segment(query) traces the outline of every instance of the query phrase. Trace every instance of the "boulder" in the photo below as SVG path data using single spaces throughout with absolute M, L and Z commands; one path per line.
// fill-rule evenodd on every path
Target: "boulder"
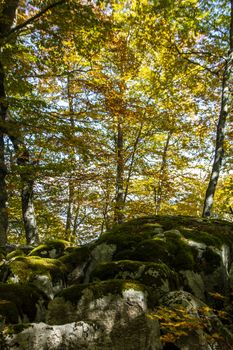
M 64 241 L 51 244 L 47 242 L 29 252 L 18 250 L 7 255 L 3 254 L 0 269 L 0 276 L 5 280 L 0 287 L 0 312 L 3 316 L 3 332 L 0 341 L 5 341 L 4 349 L 43 350 L 109 349 L 118 350 L 207 350 L 218 349 L 225 350 L 233 348 L 232 294 L 233 288 L 233 224 L 224 221 L 178 216 L 151 216 L 131 220 L 105 233 L 96 241 L 80 247 L 70 247 Z

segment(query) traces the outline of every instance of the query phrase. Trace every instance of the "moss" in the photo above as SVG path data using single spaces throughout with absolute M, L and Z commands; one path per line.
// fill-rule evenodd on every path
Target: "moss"
M 16 321 L 16 314 L 22 319 L 24 314 L 27 316 L 30 322 L 33 322 L 35 318 L 37 310 L 36 305 L 40 299 L 44 299 L 47 303 L 47 297 L 40 291 L 35 287 L 31 285 L 21 284 L 8 284 L 0 283 L 0 292 L 1 300 L 8 302 L 8 305 L 11 305 L 11 317 L 12 317 L 9 321 L 13 323 L 18 323 L 18 316 Z M 9 311 L 6 310 L 5 314 L 6 318 L 9 317 Z M 4 309 L 4 303 L 2 307 Z
M 123 231 L 124 232 L 114 232 L 108 233 L 103 235 L 98 242 L 99 243 L 103 243 L 112 244 L 116 245 L 117 248 L 114 257 L 120 252 L 124 250 L 133 249 L 137 244 L 143 240 L 150 238 L 154 235 L 153 234 L 148 232 L 138 232 L 133 234 L 129 234 Z
M 1 246 L 0 247 L 0 263 L 4 258 L 5 260 L 6 254 L 6 248 Z
M 10 263 L 10 267 L 13 274 L 18 276 L 21 282 L 28 282 L 33 279 L 35 275 L 42 274 L 46 274 L 51 277 L 52 280 L 56 280 L 64 278 L 64 274 L 66 273 L 66 266 L 62 262 L 57 259 L 43 258 L 36 256 L 32 256 L 28 257 L 17 257 L 14 261 Z
M 205 272 L 205 273 L 210 274 L 217 268 L 220 266 L 222 261 L 220 256 L 215 252 L 214 253 L 213 249 L 207 248 L 204 252 L 202 256 L 201 267 Z
M 122 225 L 117 227 L 113 232 L 119 232 L 124 231 L 127 233 L 133 233 L 142 230 L 148 225 L 159 224 L 165 231 L 173 229 L 179 230 L 183 228 L 193 230 L 197 233 L 200 232 L 204 232 L 212 235 L 217 238 L 223 243 L 233 243 L 233 223 L 226 221 L 222 220 L 197 218 L 189 216 L 161 216 L 152 216 L 135 219 L 128 222 Z
M 4 319 L 7 324 L 10 323 L 15 323 L 19 322 L 19 317 L 18 310 L 16 306 L 13 302 L 8 300 L 0 299 L 0 314 Z
M 166 265 L 162 263 L 157 263 L 136 261 L 125 260 L 121 261 L 116 261 L 108 263 L 100 263 L 92 273 L 90 277 L 92 281 L 99 280 L 101 281 L 111 279 L 136 280 L 145 285 L 150 286 L 155 286 L 159 288 L 163 285 L 166 280 L 171 289 L 173 289 L 177 286 L 177 282 L 178 278 L 175 272 L 174 272 Z
M 199 218 L 184 216 L 150 216 L 131 220 L 121 225 L 115 226 L 111 232 L 106 233 L 98 240 L 98 244 L 104 242 L 117 245 L 117 249 L 113 257 L 114 260 L 119 260 L 126 259 L 148 261 L 162 261 L 178 269 L 182 269 L 186 268 L 191 269 L 194 265 L 193 249 L 187 245 L 180 243 L 182 241 L 177 241 L 179 249 L 177 249 L 175 253 L 173 248 L 169 256 L 177 255 L 170 261 L 168 252 L 172 248 L 168 245 L 166 250 L 164 243 L 154 243 L 151 241 L 153 237 L 157 237 L 158 230 L 171 231 L 164 234 L 167 240 L 178 237 L 179 236 L 174 230 L 180 231 L 185 238 L 217 247 L 219 247 L 224 243 L 229 245 L 233 250 L 233 224 L 225 221 L 217 220 L 208 220 Z M 148 240 L 147 244 L 144 243 Z M 156 248 L 158 249 L 156 253 Z
M 75 315 L 74 310 L 74 305 L 69 301 L 64 302 L 64 299 L 61 297 L 57 297 L 51 301 L 48 305 L 48 310 L 46 316 L 46 322 L 47 324 L 56 325 L 64 325 L 64 323 L 68 323 L 77 322 L 77 315 Z
M 59 259 L 66 267 L 69 272 L 73 270 L 74 268 L 80 264 L 85 263 L 83 262 L 87 261 L 90 256 L 90 248 L 85 246 L 83 247 L 73 248 L 66 251 L 65 250 L 65 254 L 61 257 Z
M 47 241 L 43 244 L 40 245 L 32 250 L 28 255 L 31 256 L 39 256 L 47 258 L 54 257 L 59 257 L 63 255 L 65 248 L 67 248 L 68 247 L 70 243 L 64 240 L 53 240 L 51 241 Z M 54 254 L 54 256 L 51 256 L 51 254 Z
M 128 260 L 132 258 L 133 256 L 133 252 L 135 251 L 135 247 L 131 247 L 130 249 L 125 249 L 114 254 L 114 259 L 115 261 L 124 260 Z
M 167 237 L 167 241 L 166 241 L 170 256 L 170 266 L 171 266 L 176 270 L 189 270 L 193 269 L 195 262 L 192 249 L 181 239 L 177 236 L 169 236 L 171 237 Z
M 169 253 L 167 247 L 166 242 L 158 239 L 149 239 L 143 241 L 138 244 L 135 250 L 131 255 L 131 259 L 139 261 L 158 262 L 170 263 L 169 262 Z
M 6 259 L 9 260 L 15 257 L 20 256 L 24 256 L 25 254 L 22 250 L 18 249 L 17 249 L 13 251 L 8 254 L 7 253 Z
M 176 235 L 172 235 L 167 237 L 165 241 L 157 238 L 149 239 L 139 242 L 136 246 L 134 250 L 123 250 L 123 252 L 120 252 L 114 256 L 114 260 L 123 259 L 121 260 L 128 259 L 136 261 L 165 263 L 167 265 L 178 270 L 187 269 L 192 269 L 194 266 L 195 260 L 194 262 L 193 250 L 181 239 Z
M 115 280 L 110 280 L 85 284 L 75 285 L 65 289 L 57 294 L 56 297 L 63 297 L 66 301 L 70 301 L 72 304 L 76 304 L 83 294 L 85 290 L 89 290 L 93 295 L 93 299 L 97 299 L 109 294 L 116 295 L 121 295 L 124 290 L 132 289 L 136 290 L 145 291 L 147 287 L 135 281 L 125 280 L 121 280 L 113 279 Z
M 194 229 L 192 229 L 182 228 L 181 231 L 184 237 L 187 239 L 193 240 L 193 241 L 206 244 L 207 246 L 211 246 L 220 247 L 222 243 L 222 240 L 218 237 L 212 234 L 206 232 L 198 231 Z
M 33 326 L 29 324 L 25 324 L 19 323 L 17 324 L 13 324 L 9 325 L 6 331 L 6 334 L 11 335 L 20 333 L 26 329 L 30 327 L 31 327 Z

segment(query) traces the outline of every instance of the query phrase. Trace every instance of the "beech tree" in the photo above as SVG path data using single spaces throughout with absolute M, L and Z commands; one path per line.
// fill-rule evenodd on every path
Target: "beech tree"
M 0 155 L 1 153 L 0 188 L 1 195 L 0 208 L 0 243 L 5 246 L 7 238 L 8 219 L 6 204 L 7 200 L 6 179 L 6 174 L 4 142 L 4 135 L 7 135 L 11 140 L 15 149 L 18 166 L 23 167 L 29 163 L 29 153 L 20 134 L 20 127 L 18 130 L 12 119 L 11 120 L 9 109 L 10 109 L 5 84 L 6 86 L 6 74 L 4 66 L 5 57 L 5 48 L 12 43 L 16 43 L 17 35 L 20 35 L 20 32 L 39 19 L 56 6 L 63 4 L 65 1 L 60 0 L 48 5 L 41 9 L 36 8 L 36 13 L 29 11 L 29 17 L 18 23 L 16 14 L 20 7 L 20 2 L 15 0 L 11 1 L 3 1 L 0 8 L 1 12 L 0 27 L 1 44 L 0 77 L 0 103 L 1 125 L 1 139 L 0 143 L 1 147 Z M 26 171 L 21 171 L 21 187 L 22 213 L 26 236 L 27 243 L 37 243 L 39 238 L 37 231 L 35 215 L 33 203 L 33 181 Z
M 220 80 L 223 79 L 221 119 L 218 129 L 219 133 L 214 174 L 218 174 L 216 158 L 220 167 L 222 156 L 223 124 L 230 113 L 231 98 L 232 42 L 229 56 L 224 66 L 223 54 L 226 50 L 227 26 L 229 22 L 229 15 L 224 7 L 230 0 L 218 1 L 219 9 L 213 4 L 209 8 L 206 0 L 153 2 L 133 0 L 129 3 L 118 1 L 92 3 L 65 1 L 20 1 L 2 1 L 0 24 L 1 37 L 0 76 L 0 147 L 0 230 L 1 244 L 6 244 L 9 212 L 9 226 L 16 217 L 19 221 L 19 201 L 20 197 L 27 243 L 34 244 L 40 239 L 57 236 L 76 241 L 84 241 L 91 231 L 98 235 L 115 224 L 132 217 L 148 214 L 174 214 L 201 215 L 205 184 L 209 170 L 209 162 L 214 149 L 213 144 L 216 109 L 219 103 Z M 227 130 L 225 146 L 229 157 L 231 152 L 230 130 Z M 223 193 L 224 183 L 230 183 L 225 167 L 219 192 Z M 213 185 L 207 197 L 213 198 Z M 10 195 L 7 209 L 7 191 Z M 18 232 L 22 231 L 20 222 Z
M 224 154 L 224 150 L 225 130 L 226 126 L 227 118 L 233 110 L 233 0 L 230 0 L 231 10 L 229 32 L 229 49 L 225 61 L 223 75 L 222 79 L 221 98 L 221 104 L 218 121 L 216 134 L 216 138 L 214 158 L 210 178 L 206 192 L 205 196 L 203 212 L 203 217 L 210 217 L 214 200 L 214 196 L 223 160 Z

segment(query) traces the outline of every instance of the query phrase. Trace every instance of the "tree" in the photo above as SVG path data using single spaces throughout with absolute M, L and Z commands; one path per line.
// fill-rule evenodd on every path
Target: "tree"
M 203 212 L 202 216 L 207 217 L 211 216 L 212 206 L 213 206 L 214 196 L 221 168 L 224 155 L 224 150 L 225 128 L 226 123 L 228 115 L 232 112 L 233 108 L 233 43 L 233 0 L 230 0 L 231 8 L 230 26 L 229 35 L 229 50 L 226 59 L 223 75 L 222 82 L 221 101 L 221 105 L 218 122 L 216 135 L 216 139 L 214 159 L 211 173 L 210 178 L 206 192 L 205 196 Z
M 8 219 L 6 206 L 7 198 L 6 181 L 5 183 L 6 174 L 4 140 L 4 135 L 7 135 L 12 141 L 17 157 L 17 162 L 20 167 L 25 169 L 21 171 L 21 178 L 22 188 L 21 192 L 22 208 L 22 215 L 25 228 L 27 243 L 30 244 L 37 243 L 39 238 L 37 231 L 35 215 L 33 203 L 33 182 L 32 175 L 28 176 L 26 168 L 29 162 L 29 153 L 25 145 L 19 128 L 17 131 L 13 121 L 10 117 L 8 97 L 6 91 L 5 84 L 6 76 L 4 66 L 4 48 L 14 35 L 14 43 L 15 41 L 15 36 L 19 35 L 21 30 L 32 24 L 53 8 L 66 2 L 65 0 L 62 0 L 54 2 L 37 11 L 38 12 L 17 25 L 13 26 L 14 22 L 16 19 L 16 12 L 20 5 L 18 1 L 14 0 L 10 2 L 5 1 L 1 4 L 0 37 L 1 41 L 0 46 L 2 54 L 2 57 L 0 61 L 0 107 L 1 121 L 0 144 L 1 169 L 0 172 L 0 191 L 1 195 L 0 208 L 0 244 L 5 245 L 7 238 Z

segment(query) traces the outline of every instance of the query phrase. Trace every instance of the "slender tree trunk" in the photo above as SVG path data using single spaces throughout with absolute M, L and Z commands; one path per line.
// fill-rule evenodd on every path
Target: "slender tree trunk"
M 0 245 L 5 245 L 7 241 L 8 218 L 7 209 L 7 194 L 6 183 L 5 179 L 7 174 L 7 171 L 5 163 L 5 154 L 4 133 L 2 128 L 0 134 Z M 0 61 L 0 112 L 1 124 L 5 125 L 4 124 L 6 118 L 8 106 L 7 104 L 4 85 L 4 70 L 3 66 Z
M 138 144 L 140 140 L 141 135 L 143 126 L 143 122 L 141 122 L 140 129 L 139 127 L 138 133 L 136 137 L 135 141 L 133 145 L 133 149 L 130 162 L 128 173 L 126 181 L 125 189 L 124 194 L 124 204 L 125 204 L 128 194 L 130 181 L 133 170 L 134 165 L 135 161 L 135 157 L 138 145 Z
M 117 131 L 116 146 L 117 164 L 116 185 L 116 193 L 115 208 L 114 219 L 115 223 L 119 224 L 123 222 L 124 214 L 123 216 L 124 202 L 124 167 L 123 146 L 123 132 L 122 121 L 122 117 L 118 117 L 117 124 Z
M 68 188 L 68 202 L 66 218 L 65 236 L 66 240 L 70 241 L 72 232 L 71 233 L 72 227 L 71 229 L 72 223 L 73 210 L 74 194 L 74 186 L 71 179 L 69 179 Z
M 22 206 L 22 212 L 25 231 L 27 244 L 38 244 L 39 242 L 39 238 L 38 234 L 36 218 L 34 206 L 33 201 L 33 189 L 34 181 L 27 178 L 24 181 L 23 176 L 21 176 L 22 182 L 22 190 L 21 194 Z
M 5 246 L 5 245 L 7 241 L 8 218 L 7 209 L 7 194 L 5 178 L 7 173 L 5 164 L 4 149 L 4 136 L 2 132 L 0 130 L 0 246 Z
M 159 180 L 158 187 L 154 188 L 155 208 L 156 214 L 157 216 L 160 210 L 163 198 L 163 194 L 165 181 L 167 166 L 167 155 L 169 147 L 170 140 L 172 135 L 172 132 L 170 131 L 167 136 L 166 142 L 164 148 L 162 157 L 162 161 L 159 174 Z
M 72 180 L 72 178 L 70 178 L 68 184 L 68 201 L 66 219 L 65 236 L 67 240 L 71 240 L 72 230 L 71 228 L 72 224 L 73 215 L 74 197 L 74 184 Z M 74 113 L 73 98 L 71 90 L 71 79 L 70 74 L 71 73 L 67 72 L 67 93 L 69 110 L 70 118 L 70 124 L 73 130 L 75 129 Z M 75 157 L 73 153 L 73 152 L 69 155 L 69 159 L 71 163 L 75 163 Z
M 14 147 L 17 159 L 17 163 L 20 168 L 21 188 L 21 198 L 22 214 L 24 225 L 25 233 L 27 244 L 39 244 L 39 239 L 35 211 L 33 201 L 33 196 L 34 192 L 33 190 L 34 184 L 33 173 L 31 173 L 30 164 L 30 158 L 29 153 L 20 136 L 16 136 L 9 133 L 9 137 Z
M 202 217 L 210 217 L 214 200 L 214 196 L 218 180 L 224 155 L 224 140 L 225 136 L 224 131 L 227 118 L 233 107 L 233 88 L 232 90 L 233 82 L 233 0 L 231 0 L 231 13 L 230 36 L 230 47 L 228 55 L 225 66 L 222 84 L 222 93 L 221 106 L 217 128 L 214 160 L 211 173 L 209 183 L 206 192 L 205 196 L 203 212 Z

